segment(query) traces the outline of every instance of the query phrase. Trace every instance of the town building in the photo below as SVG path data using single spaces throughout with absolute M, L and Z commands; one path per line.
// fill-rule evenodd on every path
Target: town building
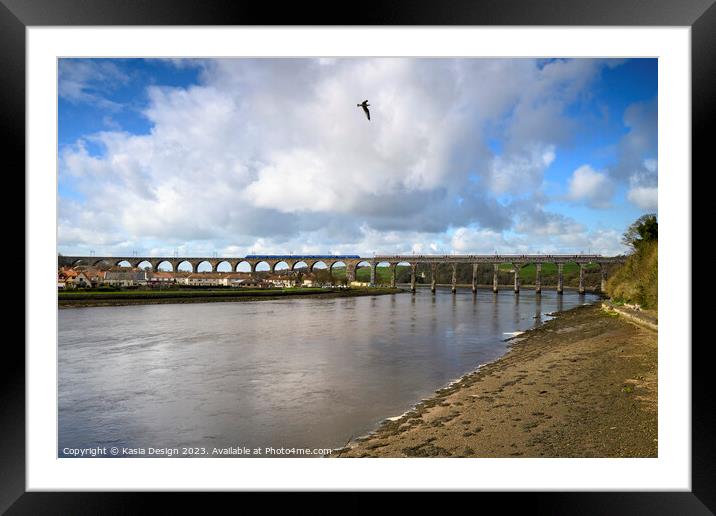
M 110 270 L 105 271 L 103 284 L 111 286 L 120 287 L 139 286 L 147 284 L 147 272 L 143 270 L 131 270 L 127 271 Z
M 295 279 L 289 276 L 274 275 L 263 279 L 272 286 L 279 288 L 290 288 L 294 287 L 296 282 Z
M 174 273 L 170 272 L 158 271 L 148 273 L 147 283 L 149 286 L 156 287 L 167 286 L 175 284 L 177 280 Z
M 58 283 L 58 289 L 67 289 L 74 288 L 74 278 L 77 276 L 78 272 L 70 268 L 60 268 L 58 272 L 57 285 Z
M 192 273 L 184 279 L 186 285 L 193 286 L 201 286 L 205 287 L 212 286 L 228 286 L 228 281 L 225 277 L 224 273 L 203 272 L 199 273 Z
M 80 271 L 73 279 L 73 283 L 76 288 L 92 288 L 92 283 L 89 275 L 82 271 Z

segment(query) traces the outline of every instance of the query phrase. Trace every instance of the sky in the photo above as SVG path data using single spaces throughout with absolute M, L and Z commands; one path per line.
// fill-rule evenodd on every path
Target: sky
M 264 58 L 260 59 L 60 59 L 58 70 L 58 252 L 68 255 L 151 256 L 243 256 L 247 254 L 490 254 L 625 253 L 620 237 L 631 223 L 644 213 L 657 213 L 657 59 L 631 59 Z M 370 121 L 356 104 L 369 99 Z

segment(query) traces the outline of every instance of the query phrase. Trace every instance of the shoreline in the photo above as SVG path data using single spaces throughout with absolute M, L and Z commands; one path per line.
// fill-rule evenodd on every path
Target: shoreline
M 226 302 L 242 302 L 299 298 L 323 299 L 330 298 L 367 296 L 405 293 L 407 291 L 401 288 L 375 288 L 371 289 L 360 289 L 328 290 L 324 292 L 273 292 L 267 291 L 263 294 L 232 292 L 219 292 L 202 296 L 200 291 L 181 291 L 186 293 L 175 296 L 168 294 L 160 294 L 161 297 L 143 297 L 142 293 L 134 293 L 122 294 L 113 298 L 111 293 L 101 295 L 106 297 L 93 296 L 95 298 L 62 299 L 58 297 L 58 309 L 93 307 L 126 306 L 153 304 L 174 304 L 197 303 Z M 150 291 L 149 294 L 157 294 Z
M 422 399 L 401 415 L 387 418 L 372 431 L 333 451 L 332 458 L 366 457 L 658 457 L 657 422 L 657 333 L 602 309 L 599 302 L 556 313 L 542 325 L 506 339 L 511 345 L 505 354 L 450 382 L 428 398 Z

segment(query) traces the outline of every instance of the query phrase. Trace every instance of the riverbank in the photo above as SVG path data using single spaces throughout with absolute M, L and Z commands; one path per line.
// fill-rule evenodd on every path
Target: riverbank
M 609 300 L 602 302 L 602 308 L 606 310 L 615 312 L 618 314 L 631 320 L 637 324 L 641 325 L 656 331 L 658 330 L 658 313 L 654 310 L 636 309 L 627 305 L 619 305 Z
M 238 290 L 192 291 L 180 290 L 136 291 L 99 292 L 63 292 L 58 295 L 58 308 L 102 306 L 123 306 L 139 304 L 190 303 L 223 302 L 232 302 L 272 300 L 298 297 L 303 298 L 333 298 L 393 294 L 407 292 L 399 288 L 366 288 L 332 289 L 306 288 L 308 289 L 283 289 L 236 291 Z
M 398 418 L 387 420 L 374 432 L 333 453 L 331 457 L 656 457 L 658 453 L 657 428 L 657 333 L 615 314 L 602 310 L 600 305 L 588 305 L 566 311 L 539 327 L 513 338 L 511 350 L 499 359 L 467 375 Z

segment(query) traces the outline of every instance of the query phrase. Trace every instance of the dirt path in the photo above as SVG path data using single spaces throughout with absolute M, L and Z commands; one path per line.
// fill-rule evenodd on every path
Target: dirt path
M 657 333 L 639 326 L 615 314 L 609 314 L 596 305 L 575 308 L 515 339 L 512 349 L 502 358 L 463 378 L 460 382 L 438 392 L 435 397 L 420 403 L 416 408 L 395 421 L 385 421 L 374 434 L 331 456 L 345 457 L 656 457 L 658 452 L 657 431 Z

